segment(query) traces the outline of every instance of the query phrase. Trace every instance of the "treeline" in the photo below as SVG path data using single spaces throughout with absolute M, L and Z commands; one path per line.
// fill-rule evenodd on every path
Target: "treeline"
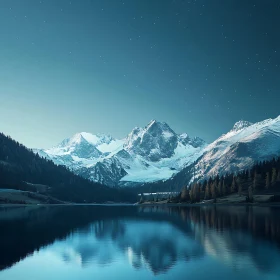
M 236 193 L 240 195 L 246 195 L 248 202 L 253 201 L 254 194 L 261 193 L 275 193 L 279 189 L 280 194 L 280 158 L 269 161 L 265 161 L 255 164 L 251 169 L 242 171 L 236 174 L 227 174 L 223 176 L 218 176 L 202 181 L 194 182 L 188 186 L 183 187 L 180 196 L 180 201 L 201 202 L 199 201 L 214 199 Z
M 136 196 L 129 192 L 117 189 L 110 188 L 90 181 L 74 174 L 65 167 L 56 165 L 52 161 L 42 158 L 37 154 L 35 154 L 29 149 L 0 132 L 0 188 L 9 188 L 22 190 L 26 190 L 26 182 L 33 184 L 40 184 L 48 186 L 48 195 L 52 196 L 58 199 L 66 201 L 78 202 L 83 203 L 114 201 L 119 202 L 133 202 L 137 200 Z
M 64 240 L 72 232 L 80 230 L 86 230 L 93 222 L 119 220 L 127 216 L 131 218 L 138 217 L 137 213 L 138 209 L 132 206 L 128 211 L 126 206 L 122 207 L 103 207 L 101 212 L 99 206 L 80 206 L 82 207 L 72 206 L 67 207 L 61 206 L 53 207 L 25 208 L 26 211 L 19 211 L 10 215 L 9 212 L 13 212 L 13 208 L 0 208 L 0 216 L 5 218 L 0 220 L 1 235 L 0 242 L 0 271 L 6 269 L 22 259 L 43 247 L 53 243 L 56 240 Z

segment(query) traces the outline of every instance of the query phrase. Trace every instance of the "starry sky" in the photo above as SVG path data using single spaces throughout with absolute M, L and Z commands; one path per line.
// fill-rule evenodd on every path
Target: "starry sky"
M 280 115 L 280 1 L 274 0 L 92 0 L 0 0 L 0 131 L 11 136 L 29 147 L 47 148 L 77 132 L 108 133 L 117 138 L 125 137 L 135 126 L 144 126 L 152 119 L 166 122 L 178 133 L 186 132 L 191 136 L 199 136 L 209 142 L 230 130 L 235 122 L 241 119 L 253 122 Z

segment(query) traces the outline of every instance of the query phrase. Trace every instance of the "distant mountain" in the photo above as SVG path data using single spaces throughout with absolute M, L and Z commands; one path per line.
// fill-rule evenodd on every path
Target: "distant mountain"
M 163 189 L 178 189 L 194 180 L 206 179 L 218 175 L 235 172 L 252 167 L 256 162 L 270 159 L 280 155 L 280 116 L 275 119 L 269 119 L 254 124 L 243 120 L 235 123 L 230 131 L 208 145 L 199 137 L 191 138 L 185 133 L 180 135 L 176 134 L 166 123 L 153 120 L 143 128 L 135 127 L 125 139 L 119 140 L 107 135 L 94 135 L 87 133 L 81 133 L 77 134 L 51 149 L 39 150 L 39 154 L 52 160 L 56 163 L 67 166 L 77 174 L 96 182 L 111 186 L 143 186 L 147 190 L 158 189 L 158 186 L 164 185 Z
M 42 156 L 52 160 L 57 164 L 66 166 L 77 174 L 93 181 L 101 183 L 110 186 L 129 186 L 166 179 L 177 173 L 186 166 L 194 162 L 203 153 L 201 153 L 206 144 L 203 140 L 197 137 L 191 138 L 185 133 L 180 135 L 176 134 L 166 123 L 153 120 L 146 127 L 142 128 L 137 127 L 132 130 L 125 139 L 119 140 L 107 135 L 84 133 L 86 132 L 79 133 L 68 139 L 64 140 L 57 146 L 50 149 L 42 150 L 34 150 Z
M 275 119 L 268 119 L 254 124 L 244 121 L 240 121 L 235 124 L 232 130 L 218 138 L 218 139 L 206 147 L 201 158 L 195 166 L 197 178 L 214 176 L 218 174 L 222 175 L 226 173 L 230 173 L 250 168 L 258 161 L 269 160 L 280 155 L 280 116 Z
M 58 166 L 51 161 L 44 159 L 22 145 L 8 137 L 0 133 L 0 188 L 26 190 L 44 188 L 44 194 L 64 201 L 83 202 L 97 202 L 116 201 L 120 202 L 135 201 L 136 197 L 128 192 L 121 190 L 109 188 L 98 183 L 92 182 L 74 174 L 63 166 Z M 74 147 L 72 156 L 82 155 L 89 158 L 99 155 L 100 151 L 89 145 L 87 141 L 80 137 L 79 144 L 69 141 L 64 142 L 65 149 Z
M 172 190 L 180 190 L 182 186 L 187 185 L 194 180 L 202 180 L 219 175 L 224 175 L 227 173 L 232 173 L 241 171 L 246 169 L 250 169 L 255 163 L 276 158 L 280 155 L 280 116 L 274 119 L 268 119 L 254 124 L 246 121 L 238 121 L 229 132 L 223 135 L 203 149 L 202 156 L 197 159 L 196 162 L 187 166 L 168 180 L 159 181 L 152 184 L 146 184 L 141 188 L 147 190 L 153 189 L 164 190 L 174 189 Z

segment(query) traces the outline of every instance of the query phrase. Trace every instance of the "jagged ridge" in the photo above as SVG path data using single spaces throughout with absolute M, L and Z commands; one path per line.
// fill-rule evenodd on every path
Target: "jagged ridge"
M 197 137 L 192 139 L 186 134 L 177 135 L 166 123 L 152 120 L 146 127 L 142 128 L 135 127 L 132 131 L 125 139 L 118 140 L 110 136 L 99 134 L 95 135 L 84 132 L 75 134 L 73 137 L 63 140 L 59 145 L 50 149 L 42 150 L 36 150 L 41 156 L 49 158 L 58 164 L 67 166 L 77 174 L 94 181 L 111 186 L 124 185 L 142 182 L 150 182 L 169 178 L 174 174 L 178 172 L 185 166 L 191 163 L 199 157 L 205 144 L 203 140 Z

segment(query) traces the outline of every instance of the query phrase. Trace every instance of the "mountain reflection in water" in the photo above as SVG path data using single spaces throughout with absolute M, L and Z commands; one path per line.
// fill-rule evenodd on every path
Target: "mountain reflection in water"
M 1 230 L 0 249 L 0 279 L 30 279 L 30 270 L 36 279 L 92 279 L 96 277 L 100 279 L 120 279 L 124 277 L 139 279 L 149 279 L 155 277 L 165 279 L 175 276 L 179 279 L 184 279 L 188 276 L 194 279 L 206 279 L 225 276 L 229 279 L 280 279 L 280 270 L 278 266 L 280 259 L 280 223 L 279 219 L 280 209 L 276 208 L 236 206 L 170 207 L 96 206 L 53 206 L 51 207 L 0 208 L 0 226 Z M 51 278 L 44 273 L 52 274 Z

